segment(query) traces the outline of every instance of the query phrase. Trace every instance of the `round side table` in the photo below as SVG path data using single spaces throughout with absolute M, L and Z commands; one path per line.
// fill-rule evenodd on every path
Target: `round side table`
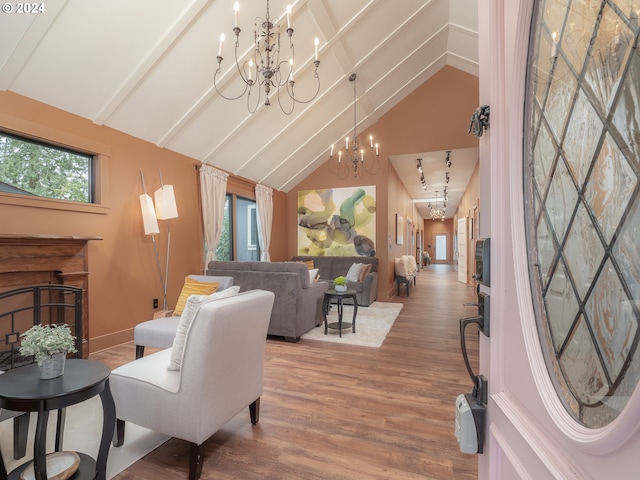
M 351 327 L 353 333 L 356 333 L 356 319 L 358 307 L 358 304 L 355 290 L 347 290 L 344 292 L 338 292 L 333 289 L 328 289 L 324 294 L 322 311 L 324 320 L 324 332 L 326 336 L 328 332 L 328 328 L 339 330 L 339 337 L 341 338 L 342 334 L 342 330 Z M 343 300 L 346 298 L 352 298 L 354 308 L 352 322 L 343 322 Z M 327 317 L 329 309 L 330 302 L 332 298 L 336 299 L 338 311 L 338 322 L 328 323 Z
M 103 427 L 99 451 L 96 460 L 80 452 L 80 466 L 70 480 L 105 480 L 108 453 L 115 426 L 115 405 L 109 387 L 110 369 L 102 363 L 90 360 L 78 359 L 66 359 L 65 372 L 62 376 L 53 379 L 43 380 L 39 379 L 39 366 L 34 364 L 11 370 L 0 376 L 0 408 L 18 411 L 38 413 L 34 444 L 34 471 L 36 480 L 46 480 L 46 434 L 48 417 L 51 410 L 58 410 L 58 430 L 56 434 L 56 451 L 60 451 L 62 447 L 61 419 L 64 418 L 64 408 L 89 399 L 96 395 L 100 396 L 103 409 Z M 11 480 L 18 480 L 20 475 L 31 462 L 24 463 L 8 474 L 3 460 L 0 454 L 0 478 Z

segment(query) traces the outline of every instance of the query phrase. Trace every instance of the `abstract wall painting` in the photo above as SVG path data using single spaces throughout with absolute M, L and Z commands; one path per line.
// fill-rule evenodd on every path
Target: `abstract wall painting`
M 371 186 L 338 188 L 298 191 L 298 255 L 327 256 L 375 256 L 376 248 L 376 186 Z

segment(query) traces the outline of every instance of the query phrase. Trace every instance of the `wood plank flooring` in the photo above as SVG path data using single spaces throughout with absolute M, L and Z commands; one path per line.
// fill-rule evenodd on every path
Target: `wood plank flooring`
M 461 356 L 459 337 L 459 318 L 476 314 L 476 308 L 462 305 L 477 300 L 470 288 L 457 282 L 457 274 L 450 265 L 432 265 L 418 273 L 417 285 L 411 288 L 410 297 L 396 297 L 392 301 L 403 303 L 404 307 L 382 346 L 377 349 L 303 340 L 295 344 L 273 339 L 267 339 L 265 359 L 265 387 L 261 402 L 260 422 L 255 427 L 250 424 L 248 408 L 207 441 L 202 479 L 365 479 L 369 480 L 416 479 L 477 479 L 477 456 L 460 453 L 454 431 L 454 404 L 458 393 L 470 393 L 472 385 Z M 180 440 L 172 439 L 114 478 L 124 480 L 188 478 L 188 444 Z M 92 359 L 105 362 L 113 368 L 134 358 L 134 345 L 130 343 L 91 355 Z M 477 336 L 468 328 L 467 342 L 473 366 L 477 369 Z

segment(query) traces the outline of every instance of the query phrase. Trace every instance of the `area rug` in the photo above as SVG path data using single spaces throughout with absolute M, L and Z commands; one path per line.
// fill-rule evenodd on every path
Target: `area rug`
M 99 447 L 102 428 L 102 408 L 100 400 L 97 396 L 86 401 L 67 408 L 64 436 L 63 450 L 68 451 L 82 452 L 96 459 Z M 120 447 L 116 448 L 112 446 L 109 452 L 107 466 L 107 478 L 112 478 L 149 453 L 167 441 L 170 437 L 127 422 L 126 428 L 125 443 Z M 0 446 L 7 470 L 10 471 L 32 458 L 33 444 L 37 414 L 32 413 L 27 448 L 27 455 L 19 460 L 14 460 L 12 456 L 13 448 L 12 440 L 13 420 L 0 421 Z M 47 452 L 54 452 L 55 423 L 57 415 L 51 411 L 47 431 Z
M 356 319 L 356 334 L 352 333 L 351 328 L 343 329 L 341 338 L 337 329 L 328 329 L 327 335 L 324 334 L 324 325 L 315 328 L 305 334 L 301 338 L 312 340 L 378 348 L 382 345 L 386 336 L 404 305 L 399 303 L 375 302 L 368 307 L 359 307 Z M 343 322 L 351 322 L 353 314 L 353 306 L 344 304 L 343 317 Z M 333 305 L 327 319 L 329 323 L 337 322 L 337 307 Z

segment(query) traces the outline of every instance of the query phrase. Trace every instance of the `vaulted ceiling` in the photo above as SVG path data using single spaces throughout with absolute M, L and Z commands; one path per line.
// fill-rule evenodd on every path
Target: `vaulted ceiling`
M 243 91 L 234 63 L 233 0 L 46 0 L 42 12 L 26 14 L 10 13 L 0 14 L 0 89 L 18 93 L 213 165 L 243 177 L 287 192 L 326 160 L 328 144 L 341 142 L 353 129 L 353 91 L 348 85 L 348 76 L 357 71 L 357 129 L 364 130 L 446 64 L 478 76 L 477 28 L 477 2 L 466 0 L 270 0 L 270 15 L 286 27 L 286 6 L 290 2 L 295 54 L 294 71 L 296 99 L 305 100 L 317 89 L 314 77 L 314 37 L 319 37 L 319 95 L 309 103 L 296 105 L 291 115 L 284 115 L 278 105 L 277 90 L 273 89 L 269 108 L 261 104 L 253 115 L 248 112 L 246 99 L 231 101 L 222 98 L 213 84 L 220 33 L 226 33 L 221 70 L 216 81 L 221 93 L 231 97 Z M 246 60 L 252 53 L 255 17 L 265 17 L 266 0 L 244 0 L 240 2 L 238 58 Z M 403 177 L 403 158 L 415 178 L 415 155 L 393 158 L 393 166 Z M 441 163 L 441 152 L 415 152 L 419 156 Z M 280 41 L 287 61 L 290 54 L 288 37 L 283 31 Z M 280 91 L 283 105 L 290 109 L 290 99 Z M 254 86 L 251 102 L 259 95 Z

